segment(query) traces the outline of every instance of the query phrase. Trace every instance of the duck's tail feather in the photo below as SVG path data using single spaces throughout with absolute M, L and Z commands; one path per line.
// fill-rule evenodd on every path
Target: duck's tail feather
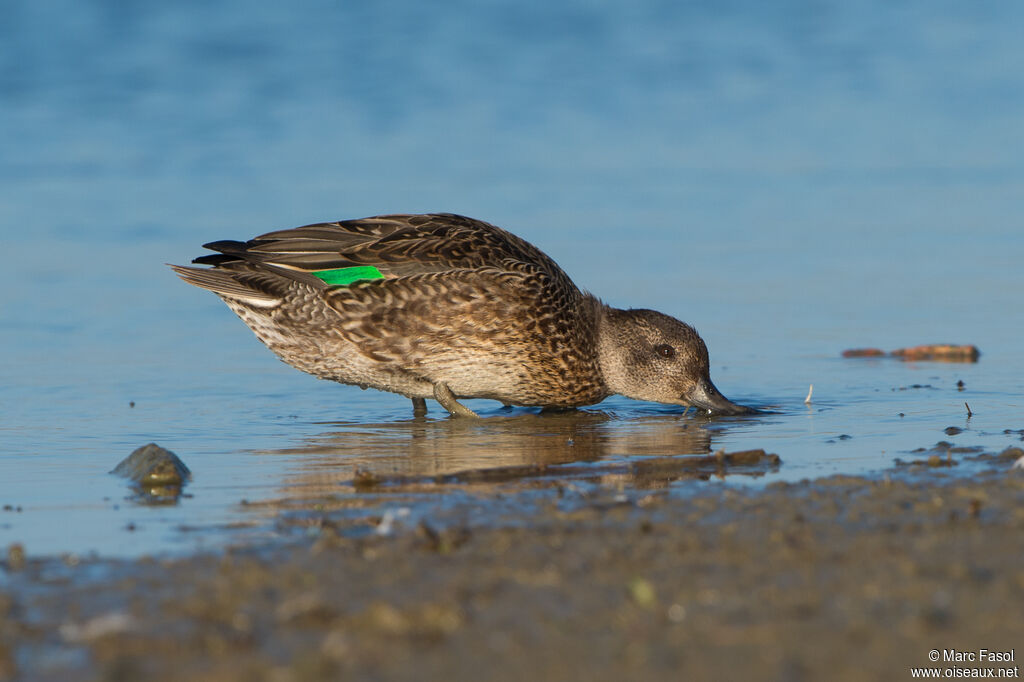
M 316 287 L 321 286 L 316 277 L 310 273 L 365 265 L 364 263 L 346 258 L 336 251 L 327 250 L 322 246 L 324 240 L 302 239 L 291 239 L 270 241 L 259 238 L 248 242 L 224 240 L 203 244 L 204 248 L 220 252 L 197 257 L 192 263 L 222 267 L 246 269 L 246 263 L 258 270 L 272 270 L 277 274 Z M 313 249 L 319 244 L 320 251 Z
M 248 282 L 238 277 L 238 273 L 227 270 L 197 268 L 168 264 L 182 280 L 190 284 L 211 291 L 220 296 L 245 303 L 255 307 L 265 308 L 277 306 L 282 302 L 281 297 L 261 288 L 257 288 L 258 282 Z

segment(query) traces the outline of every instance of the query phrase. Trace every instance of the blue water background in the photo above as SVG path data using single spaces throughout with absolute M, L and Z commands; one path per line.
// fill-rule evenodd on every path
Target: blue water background
M 22 541 L 30 553 L 91 552 L 120 556 L 218 545 L 232 537 L 225 524 L 258 524 L 240 501 L 284 496 L 325 471 L 326 490 L 352 475 L 345 457 L 419 474 L 522 461 L 500 456 L 519 436 L 507 431 L 496 404 L 475 405 L 495 419 L 472 432 L 482 445 L 468 461 L 442 425 L 431 432 L 432 460 L 417 459 L 405 444 L 411 405 L 402 397 L 320 382 L 278 363 L 216 297 L 181 283 L 163 263 L 188 263 L 203 243 L 319 221 L 395 212 L 452 211 L 488 220 L 531 240 L 554 257 L 578 283 L 613 305 L 657 308 L 696 325 L 711 350 L 713 378 L 726 396 L 778 410 L 759 420 L 712 422 L 712 449 L 766 448 L 783 456 L 784 465 L 758 482 L 880 470 L 911 449 L 944 439 L 947 425 L 968 429 L 954 440 L 995 450 L 1017 442 L 1024 420 L 1022 293 L 1024 278 L 1024 4 L 993 2 L 469 2 L 285 3 L 235 0 L 165 3 L 54 0 L 4 3 L 0 10 L 0 313 L 0 506 L 0 545 Z M 105 473 L 136 447 L 152 440 L 179 453 L 196 474 L 187 498 L 172 507 L 141 508 L 127 501 L 124 483 Z M 609 418 L 587 428 L 603 442 L 602 457 L 686 453 L 673 445 L 634 447 L 665 430 L 670 409 L 614 398 L 599 407 Z M 844 347 L 976 343 L 984 354 L 977 365 L 843 360 Z

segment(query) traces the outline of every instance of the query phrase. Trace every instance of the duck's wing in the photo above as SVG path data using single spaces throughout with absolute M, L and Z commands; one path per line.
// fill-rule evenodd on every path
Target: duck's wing
M 227 240 L 208 243 L 204 247 L 219 252 L 194 259 L 193 263 L 215 266 L 209 269 L 172 266 L 185 281 L 230 298 L 244 299 L 255 305 L 272 306 L 298 283 L 323 292 L 372 280 L 414 278 L 410 284 L 425 284 L 417 275 L 456 275 L 461 280 L 468 271 L 506 272 L 520 276 L 527 272 L 541 275 L 549 287 L 563 295 L 578 296 L 579 291 L 571 280 L 553 260 L 529 242 L 485 222 L 453 214 L 397 214 L 310 225 L 266 233 L 245 242 Z
M 569 279 L 553 260 L 531 244 L 502 229 L 484 222 L 453 214 L 402 214 L 316 224 L 263 234 L 245 243 L 226 241 L 204 245 L 221 253 L 197 259 L 198 264 L 224 265 L 239 259 L 310 274 L 363 266 L 375 268 L 386 278 L 488 267 L 504 269 L 515 263 L 529 264 L 556 280 Z

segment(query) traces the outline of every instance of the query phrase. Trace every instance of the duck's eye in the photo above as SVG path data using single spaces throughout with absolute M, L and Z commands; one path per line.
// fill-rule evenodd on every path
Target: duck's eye
M 675 349 L 671 346 L 667 344 L 658 344 L 654 349 L 657 354 L 662 357 L 666 358 L 670 358 L 674 357 L 675 353 Z

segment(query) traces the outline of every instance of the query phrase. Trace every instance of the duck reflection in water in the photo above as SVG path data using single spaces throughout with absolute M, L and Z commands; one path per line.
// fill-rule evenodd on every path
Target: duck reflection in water
M 779 463 L 775 456 L 735 458 L 710 456 L 717 433 L 709 421 L 665 414 L 623 419 L 602 411 L 574 411 L 554 414 L 489 417 L 484 424 L 475 420 L 414 420 L 373 424 L 347 424 L 308 440 L 307 444 L 266 454 L 302 455 L 301 469 L 289 476 L 282 491 L 285 496 L 336 495 L 342 485 L 396 491 L 423 490 L 445 484 L 458 484 L 466 490 L 519 480 L 577 478 L 614 480 L 639 487 L 657 487 L 681 478 L 706 478 L 733 472 L 759 476 Z

